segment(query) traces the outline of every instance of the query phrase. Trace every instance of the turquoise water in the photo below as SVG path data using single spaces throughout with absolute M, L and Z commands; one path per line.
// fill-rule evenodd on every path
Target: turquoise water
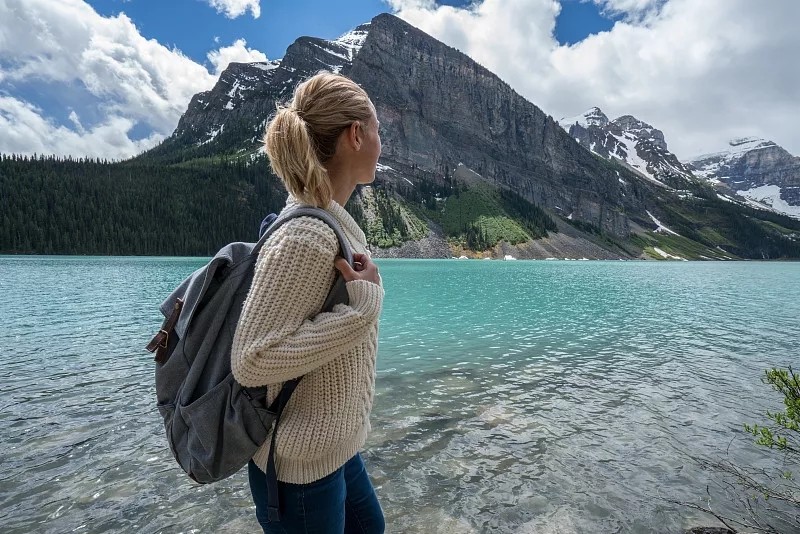
M 713 263 L 379 260 L 386 291 L 381 327 L 377 390 L 372 433 L 364 454 L 392 532 L 676 532 L 684 527 L 712 520 L 668 500 L 705 502 L 707 484 L 714 495 L 716 474 L 699 468 L 694 459 L 730 459 L 770 469 L 770 456 L 752 447 L 741 431 L 742 422 L 761 421 L 764 410 L 780 408 L 779 400 L 758 380 L 766 367 L 800 363 L 800 265 L 787 263 Z M 112 258 L 0 257 L 0 378 L 2 385 L 0 420 L 0 523 L 6 532 L 257 532 L 244 473 L 206 488 L 192 484 L 170 457 L 154 405 L 151 357 L 142 348 L 160 322 L 157 304 L 181 279 L 204 262 L 193 258 Z

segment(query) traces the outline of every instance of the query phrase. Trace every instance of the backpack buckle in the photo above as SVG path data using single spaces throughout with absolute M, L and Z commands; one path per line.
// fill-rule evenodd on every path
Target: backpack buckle
M 169 332 L 168 332 L 162 328 L 159 332 L 154 339 L 158 339 L 156 347 L 158 348 L 162 348 L 166 349 L 169 337 Z
M 167 358 L 167 350 L 169 338 L 169 334 L 174 328 L 177 322 L 184 303 L 184 299 L 177 298 L 173 310 L 169 317 L 165 319 L 164 323 L 157 333 L 147 345 L 146 350 L 156 353 L 154 360 L 159 363 L 163 364 Z

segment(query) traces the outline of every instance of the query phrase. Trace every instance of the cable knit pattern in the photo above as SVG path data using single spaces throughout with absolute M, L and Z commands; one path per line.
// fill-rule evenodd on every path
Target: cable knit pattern
M 369 417 L 373 404 L 379 318 L 384 293 L 381 285 L 359 280 L 346 283 L 350 305 L 337 305 L 331 312 L 319 313 L 337 273 L 333 265 L 339 247 L 333 229 L 314 217 L 301 217 L 287 222 L 268 239 L 259 256 L 252 285 L 239 320 L 232 347 L 232 371 L 237 381 L 248 387 L 267 385 L 269 403 L 278 395 L 284 381 L 304 375 L 282 415 L 277 436 L 276 463 L 279 481 L 300 484 L 309 483 L 324 477 L 339 468 L 363 446 L 370 428 Z M 340 223 L 354 253 L 368 254 L 365 236 L 351 216 L 333 200 L 327 209 Z M 262 470 L 266 469 L 270 441 L 269 437 L 252 458 Z M 291 208 L 296 202 L 290 197 L 286 209 Z

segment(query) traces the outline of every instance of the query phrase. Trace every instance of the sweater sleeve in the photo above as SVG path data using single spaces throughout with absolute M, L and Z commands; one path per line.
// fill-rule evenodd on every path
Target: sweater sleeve
M 231 361 L 233 376 L 242 386 L 253 387 L 282 382 L 306 374 L 354 348 L 365 339 L 380 314 L 384 292 L 379 284 L 359 280 L 346 283 L 350 305 L 335 305 L 331 312 L 319 313 L 336 274 L 333 263 L 338 250 L 338 242 L 333 231 L 323 222 L 313 218 L 300 217 L 286 224 L 271 236 L 260 253 L 250 290 L 244 304 L 233 342 Z

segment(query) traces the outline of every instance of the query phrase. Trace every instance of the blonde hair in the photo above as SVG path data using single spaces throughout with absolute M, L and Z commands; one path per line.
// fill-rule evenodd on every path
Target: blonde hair
M 348 77 L 328 72 L 320 72 L 297 86 L 292 101 L 287 105 L 278 105 L 276 114 L 268 125 L 264 139 L 267 154 L 274 172 L 280 177 L 288 191 L 301 202 L 325 208 L 331 202 L 332 190 L 326 164 L 335 154 L 338 139 L 342 131 L 358 120 L 364 125 L 373 115 L 373 106 L 366 92 Z

